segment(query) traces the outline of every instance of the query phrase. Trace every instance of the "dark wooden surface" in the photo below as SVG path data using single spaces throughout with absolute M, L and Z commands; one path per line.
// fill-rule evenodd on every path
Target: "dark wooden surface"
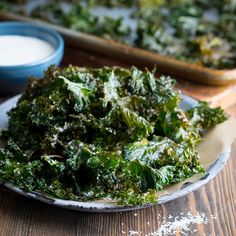
M 164 220 L 170 221 L 172 217 L 185 217 L 189 212 L 193 214 L 200 213 L 205 214 L 209 222 L 198 224 L 190 224 L 187 231 L 178 230 L 173 234 L 163 234 L 164 235 L 215 236 L 236 236 L 236 141 L 233 146 L 230 158 L 221 173 L 206 185 L 198 190 L 183 197 L 165 204 L 152 207 L 146 209 L 120 213 L 85 213 L 66 210 L 51 206 L 19 196 L 3 188 L 0 188 L 0 234 L 1 236 L 52 235 L 59 236 L 70 235 L 93 236 L 91 235 L 108 236 L 119 235 L 124 236 L 139 235 L 143 236 L 147 235 L 154 236 L 158 236 L 162 234 L 157 234 L 158 229 Z M 71 49 L 67 49 L 63 64 L 67 65 L 71 63 L 81 66 L 93 66 L 112 65 L 131 66 L 126 64 L 84 52 L 75 52 Z M 194 86 L 196 93 L 204 93 L 207 97 L 207 91 L 212 89 L 205 87 L 197 91 L 195 85 L 180 84 L 179 86 L 191 91 Z M 236 116 L 236 99 L 234 104 L 226 110 L 233 116 Z M 1 102 L 9 96 L 0 94 Z

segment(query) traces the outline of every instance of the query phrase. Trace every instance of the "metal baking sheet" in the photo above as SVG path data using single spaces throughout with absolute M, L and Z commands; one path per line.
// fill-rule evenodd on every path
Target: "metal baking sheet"
M 99 53 L 108 57 L 113 58 L 124 61 L 137 66 L 154 68 L 152 67 L 157 64 L 158 72 L 170 75 L 174 77 L 214 86 L 231 84 L 236 82 L 236 69 L 218 70 L 192 64 L 192 63 L 177 60 L 167 56 L 161 55 L 157 53 L 127 45 L 110 40 L 80 32 L 60 26 L 53 24 L 44 22 L 44 21 L 22 16 L 17 14 L 5 12 L 0 12 L 0 20 L 10 20 L 25 21 L 44 25 L 55 29 L 63 35 L 67 45 L 80 48 Z M 128 9 L 124 8 L 118 8 L 108 9 L 104 7 L 96 7 L 94 10 L 94 14 L 101 16 L 105 15 L 115 17 L 123 17 L 126 24 L 131 27 L 132 33 L 129 42 L 132 46 L 136 35 L 135 36 L 136 22 L 129 16 L 135 12 L 135 8 Z M 35 6 L 49 2 L 45 0 L 32 0 L 26 5 L 22 5 L 29 13 Z M 71 7 L 67 4 L 63 4 L 65 9 Z

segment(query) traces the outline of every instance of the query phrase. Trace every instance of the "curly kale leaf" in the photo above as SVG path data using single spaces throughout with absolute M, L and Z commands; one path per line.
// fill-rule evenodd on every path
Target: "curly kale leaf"
M 28 191 L 33 191 L 35 188 L 37 180 L 37 172 L 41 171 L 42 165 L 42 164 L 39 160 L 29 161 L 28 160 L 26 153 L 25 153 L 14 143 L 10 141 L 5 147 L 0 149 L 0 180 L 9 182 L 15 184 L 21 188 L 22 188 Z
M 43 155 L 42 157 L 41 155 L 41 160 L 47 163 L 49 167 L 50 171 L 53 175 L 60 175 L 64 172 L 65 168 L 65 167 L 64 163 L 55 159 L 55 158 L 59 157 L 60 159 L 60 156 L 52 155 Z
M 93 33 L 95 25 L 97 24 L 98 18 L 92 14 L 90 9 L 79 4 L 75 4 L 71 10 L 66 13 L 64 11 L 63 14 L 61 16 L 61 22 L 64 26 L 77 30 L 88 33 Z
M 131 132 L 133 132 L 134 139 L 138 139 L 142 137 L 146 137 L 153 133 L 154 129 L 154 127 L 146 120 L 142 117 L 138 116 L 135 112 L 133 112 L 126 108 L 124 108 L 120 106 L 119 109 L 118 114 L 120 115 L 121 113 L 122 118 L 130 130 L 131 128 Z
M 97 187 L 103 192 L 107 192 L 111 197 L 117 199 L 119 203 L 127 205 L 140 205 L 144 201 L 146 204 L 156 202 L 157 200 L 157 193 L 152 189 L 157 187 L 156 181 L 158 180 L 160 184 L 159 186 L 163 186 L 162 183 L 167 183 L 169 175 L 165 175 L 161 170 L 156 171 L 152 169 L 146 165 L 144 165 L 137 161 L 131 162 L 126 161 L 120 156 L 114 153 L 101 153 L 93 157 L 88 160 L 88 167 L 92 169 L 96 178 L 95 182 Z
M 48 4 L 39 5 L 33 9 L 32 10 L 30 13 L 31 17 L 36 18 L 42 19 L 45 21 L 51 22 L 55 24 L 60 24 L 62 23 L 61 18 L 64 13 L 63 14 L 63 9 L 61 8 L 59 4 L 48 3 Z
M 174 176 L 173 177 L 172 182 L 177 182 L 182 180 L 195 173 L 203 171 L 204 170 L 200 167 L 200 163 L 198 159 L 198 155 L 194 147 L 188 146 L 185 144 L 178 144 L 168 138 L 164 137 L 160 137 L 154 136 L 152 141 L 144 140 L 130 144 L 124 149 L 124 158 L 131 161 L 138 160 L 143 163 L 153 168 L 158 169 L 164 166 L 169 166 L 175 168 Z M 182 167 L 185 166 L 189 168 L 183 171 Z
M 66 164 L 67 168 L 74 171 L 79 170 L 80 167 L 94 154 L 95 148 L 85 144 L 77 140 L 74 140 L 67 144 L 67 145 L 64 152 L 67 157 Z
M 114 40 L 122 42 L 126 42 L 129 35 L 130 35 L 131 31 L 130 27 L 124 23 L 123 18 L 119 17 L 120 18 L 115 19 L 111 17 L 106 16 L 100 20 L 99 25 L 98 23 L 94 30 L 94 34 L 101 36 L 105 38 Z
M 116 124 L 118 119 L 121 122 L 120 125 L 124 124 L 127 128 L 126 132 L 133 140 L 143 138 L 141 137 L 146 137 L 153 133 L 154 129 L 154 127 L 146 120 L 143 117 L 139 116 L 133 111 L 125 107 L 119 106 L 121 105 L 117 105 L 113 107 L 113 108 L 109 113 L 104 119 L 105 124 L 115 125 L 115 122 Z
M 162 111 L 157 119 L 155 127 L 155 134 L 165 136 L 173 140 L 177 143 L 188 143 L 189 145 L 196 146 L 200 141 L 200 136 L 198 130 L 192 128 L 192 127 L 186 115 L 183 111 L 179 109 L 176 109 L 172 111 Z
M 116 76 L 115 75 L 114 71 L 113 71 L 106 77 L 108 77 L 106 82 L 104 82 L 104 86 L 103 91 L 104 93 L 103 104 L 106 108 L 109 102 L 112 103 L 113 101 L 117 101 L 119 98 L 118 92 L 117 90 L 120 85 L 119 81 L 118 81 Z
M 155 78 L 154 74 L 148 71 L 143 72 L 143 71 L 138 70 L 136 67 L 132 67 L 131 70 L 131 75 L 132 79 L 129 82 L 129 86 L 134 94 L 141 95 L 146 95 L 149 93 L 155 93 L 157 89 L 156 79 Z
M 62 4 L 56 4 L 48 3 L 50 4 L 40 5 L 33 9 L 33 11 L 29 14 L 33 17 L 42 19 L 55 24 L 59 24 L 72 29 L 91 34 L 102 36 L 102 37 L 119 41 L 125 42 L 127 37 L 130 35 L 131 31 L 130 27 L 124 23 L 123 18 L 116 18 L 105 16 L 99 16 L 99 17 L 94 14 L 89 6 L 85 6 L 79 3 L 74 3 L 69 9 L 65 10 Z
M 207 102 L 199 102 L 197 106 L 194 107 L 186 112 L 186 115 L 190 121 L 193 126 L 198 127 L 201 131 L 206 128 L 209 128 L 214 127 L 214 126 L 227 120 L 227 116 L 225 112 L 219 107 L 215 108 L 210 108 Z
M 72 82 L 66 78 L 62 76 L 59 76 L 59 78 L 63 80 L 66 85 L 68 90 L 72 92 L 75 97 L 76 101 L 75 109 L 76 111 L 80 111 L 85 108 L 89 106 L 90 100 L 91 97 L 95 95 L 94 94 L 93 89 L 89 88 L 84 84 L 82 83 L 78 83 Z

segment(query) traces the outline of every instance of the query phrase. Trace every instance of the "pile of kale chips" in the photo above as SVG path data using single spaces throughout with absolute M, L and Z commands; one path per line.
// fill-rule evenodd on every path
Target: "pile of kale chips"
M 118 68 L 102 68 L 98 69 L 80 68 L 71 66 L 64 69 L 58 69 L 51 67 L 45 74 L 45 79 L 31 79 L 26 90 L 18 102 L 16 107 L 9 112 L 9 125 L 8 130 L 2 132 L 1 139 L 3 146 L 0 150 L 0 180 L 12 183 L 27 191 L 37 191 L 46 193 L 57 198 L 85 201 L 107 198 L 114 200 L 123 205 L 137 205 L 157 202 L 157 195 L 158 191 L 169 185 L 179 182 L 196 173 L 204 172 L 200 162 L 196 147 L 201 140 L 201 135 L 204 129 L 212 127 L 226 119 L 225 113 L 219 108 L 209 108 L 206 103 L 202 103 L 188 111 L 181 110 L 179 106 L 181 100 L 179 91 L 174 88 L 176 82 L 168 77 L 155 78 L 154 71 L 141 71 L 134 67 L 129 70 Z

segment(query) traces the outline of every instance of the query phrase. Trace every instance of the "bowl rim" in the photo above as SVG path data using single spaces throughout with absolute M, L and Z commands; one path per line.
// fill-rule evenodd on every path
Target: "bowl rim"
M 8 27 L 15 28 L 20 27 L 20 28 L 24 27 L 37 29 L 40 33 L 40 31 L 44 31 L 47 34 L 53 36 L 56 40 L 58 45 L 57 46 L 52 54 L 47 57 L 37 61 L 31 63 L 15 65 L 11 66 L 12 65 L 6 66 L 1 66 L 0 64 L 0 68 L 1 70 L 8 69 L 14 70 L 25 69 L 31 67 L 41 66 L 42 65 L 50 61 L 54 58 L 58 57 L 64 50 L 64 41 L 61 35 L 56 31 L 48 27 L 46 27 L 36 23 L 21 22 L 15 21 L 6 21 L 4 22 L 0 22 L 0 31 L 1 29 L 1 28 Z M 3 33 L 2 37 L 4 35 Z M 7 35 L 9 34 L 4 34 Z

